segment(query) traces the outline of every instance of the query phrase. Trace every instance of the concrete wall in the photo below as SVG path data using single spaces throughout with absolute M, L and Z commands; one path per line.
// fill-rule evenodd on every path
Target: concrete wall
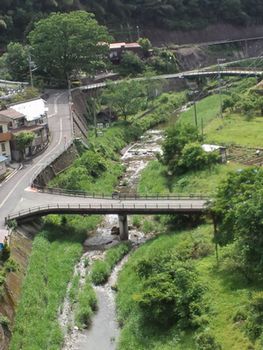
M 12 329 L 16 310 L 20 297 L 23 281 L 26 274 L 28 263 L 32 248 L 33 237 L 39 230 L 41 226 L 39 221 L 37 221 L 24 225 L 12 231 L 10 238 L 11 259 L 15 261 L 17 265 L 16 271 L 10 272 L 7 276 L 4 286 L 4 290 L 0 305 L 0 313 L 7 317 L 10 321 L 10 329 Z M 7 350 L 11 337 L 11 332 L 5 327 L 0 326 L 0 350 Z
M 39 174 L 35 180 L 35 184 L 42 186 L 46 186 L 50 180 L 51 180 L 58 174 L 70 166 L 78 156 L 78 152 L 75 145 L 73 143 L 69 148 L 56 159 Z

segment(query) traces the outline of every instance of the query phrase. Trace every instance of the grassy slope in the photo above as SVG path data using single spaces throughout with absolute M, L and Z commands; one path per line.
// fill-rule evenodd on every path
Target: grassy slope
M 199 131 L 201 127 L 201 116 L 203 120 L 203 125 L 205 126 L 212 120 L 219 115 L 220 107 L 220 102 L 219 95 L 211 95 L 201 100 L 196 103 L 197 112 L 197 116 Z M 194 108 L 193 106 L 184 112 L 180 114 L 179 121 L 182 122 L 194 124 Z
M 256 117 L 249 121 L 245 120 L 244 116 L 238 115 L 229 115 L 222 120 L 218 119 L 213 120 L 205 129 L 206 138 L 208 143 L 227 144 L 234 144 L 251 147 L 263 147 L 263 141 L 262 136 L 259 130 L 262 130 L 263 126 L 263 117 Z
M 177 247 L 185 240 L 191 240 L 197 235 L 206 238 L 211 237 L 212 226 L 207 225 L 192 231 L 186 231 L 170 235 L 163 235 L 139 248 L 133 255 L 121 274 L 119 280 L 118 305 L 119 317 L 125 323 L 121 336 L 119 349 L 126 350 L 135 348 L 142 350 L 151 349 L 158 350 L 183 349 L 192 350 L 196 349 L 192 334 L 178 335 L 177 329 L 172 329 L 165 334 L 153 333 L 146 324 L 138 328 L 136 324 L 139 318 L 139 313 L 134 306 L 131 296 L 136 290 L 137 277 L 135 273 L 134 265 L 142 257 L 154 255 L 155 251 L 168 250 L 171 246 Z M 220 268 L 222 261 L 217 269 L 214 254 L 196 261 L 196 265 L 204 284 L 208 287 L 206 294 L 207 302 L 212 305 L 209 314 L 209 328 L 221 345 L 223 350 L 246 350 L 252 345 L 241 328 L 241 324 L 234 324 L 233 317 L 238 310 L 248 302 L 252 291 L 263 286 L 252 285 L 248 286 L 241 277 L 231 274 Z M 170 191 L 176 193 L 213 193 L 219 182 L 226 176 L 229 171 L 241 168 L 238 164 L 217 165 L 211 169 L 188 174 L 180 177 L 168 180 L 163 174 L 165 168 L 156 161 L 152 161 L 143 173 L 138 187 L 139 193 L 162 193 Z M 256 118 L 251 121 L 247 121 L 241 116 L 231 116 L 224 120 L 215 119 L 219 109 L 218 96 L 211 96 L 198 103 L 198 115 L 202 114 L 205 128 L 206 140 L 221 143 L 234 143 L 252 146 L 263 146 L 259 131 L 262 122 L 260 118 Z M 180 121 L 194 123 L 193 108 L 181 114 Z M 224 125 L 220 130 L 216 130 L 220 125 Z
M 167 333 L 152 331 L 148 324 L 140 327 L 136 326 L 139 321 L 139 312 L 135 306 L 131 296 L 136 292 L 139 286 L 139 280 L 135 272 L 135 264 L 143 257 L 147 257 L 154 256 L 157 252 L 175 249 L 185 242 L 193 241 L 198 237 L 208 241 L 212 238 L 212 228 L 209 224 L 190 231 L 184 231 L 177 233 L 162 235 L 140 247 L 130 258 L 129 263 L 124 268 L 119 277 L 118 286 L 117 304 L 120 320 L 124 322 L 124 327 L 121 334 L 119 348 L 123 350 L 130 350 L 134 349 L 143 350 L 149 349 L 160 350 L 192 350 L 196 349 L 193 338 L 192 333 L 185 333 L 179 334 L 175 327 L 171 328 Z M 235 280 L 233 275 L 230 275 L 217 269 L 216 262 L 214 254 L 196 261 L 196 265 L 203 283 L 208 287 L 205 296 L 207 303 L 211 305 L 209 316 L 209 327 L 216 338 L 221 344 L 223 350 L 245 350 L 250 343 L 241 329 L 239 325 L 233 323 L 232 318 L 242 305 L 248 301 L 249 293 L 253 291 L 253 286 L 248 286 L 240 280 Z
M 43 231 L 35 238 L 27 272 L 23 285 L 22 294 L 17 311 L 15 322 L 15 326 L 10 348 L 12 350 L 60 349 L 63 338 L 57 319 L 58 309 L 63 300 L 66 291 L 67 285 L 72 275 L 74 266 L 81 254 L 82 250 L 81 240 L 78 236 L 74 237 L 73 231 L 69 234 L 62 238 L 63 233 L 57 227 L 53 232 L 53 236 L 50 238 L 51 227 L 47 231 Z
M 204 194 L 206 195 L 213 194 L 221 180 L 225 178 L 229 172 L 240 168 L 240 165 L 234 163 L 230 163 L 225 165 L 216 165 L 209 169 L 197 172 L 190 172 L 185 175 L 169 179 L 163 175 L 166 168 L 157 161 L 153 161 L 143 170 L 138 187 L 138 191 L 143 194 L 156 193 L 172 193 L 189 195 L 187 194 Z

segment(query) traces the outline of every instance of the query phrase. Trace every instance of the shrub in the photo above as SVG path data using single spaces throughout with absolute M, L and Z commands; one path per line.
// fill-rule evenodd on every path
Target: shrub
M 136 271 L 142 282 L 139 292 L 133 295 L 133 299 L 138 305 L 142 312 L 144 318 L 148 322 L 161 326 L 169 327 L 173 324 L 177 324 L 181 329 L 194 327 L 194 321 L 196 317 L 201 315 L 203 288 L 197 278 L 197 274 L 190 262 L 180 262 L 173 256 L 168 254 L 148 259 L 143 259 L 136 265 Z
M 105 260 L 103 261 L 99 260 L 94 262 L 91 272 L 91 278 L 92 282 L 96 285 L 103 284 L 107 281 L 111 271 L 113 268 L 122 258 L 124 256 L 128 253 L 132 246 L 128 243 L 122 243 L 118 245 L 117 246 L 110 249 L 106 252 Z
M 128 75 L 134 75 L 141 74 L 143 73 L 145 69 L 145 65 L 143 61 L 135 54 L 131 52 L 125 52 L 122 57 L 120 65 L 119 64 L 118 68 L 121 74 L 125 76 Z
M 77 274 L 73 277 L 71 284 L 71 287 L 69 292 L 69 296 L 71 303 L 75 303 L 77 300 L 78 291 L 79 285 L 80 276 L 81 275 Z
M 104 284 L 107 280 L 110 273 L 110 269 L 108 264 L 104 261 L 99 260 L 94 262 L 91 273 L 91 279 L 92 281 L 95 285 Z
M 82 328 L 89 325 L 91 320 L 91 318 L 93 314 L 93 312 L 90 306 L 86 304 L 81 306 L 76 313 L 75 318 L 76 323 L 78 326 L 78 327 Z
M 10 322 L 10 320 L 5 316 L 1 314 L 0 315 L 0 324 L 4 327 L 9 328 Z
M 79 292 L 78 297 L 78 302 L 75 317 L 76 324 L 81 328 L 88 326 L 90 324 L 92 315 L 95 310 L 96 310 L 97 306 L 97 300 L 96 295 L 93 289 L 89 278 L 86 278 L 85 283 L 83 287 Z
M 222 349 L 221 345 L 217 343 L 214 336 L 207 331 L 205 331 L 203 332 L 198 334 L 196 338 L 196 345 L 198 350 L 220 350 Z
M 252 298 L 249 305 L 249 310 L 248 314 L 246 327 L 248 335 L 249 335 L 250 339 L 255 340 L 260 337 L 263 333 L 263 321 L 262 323 L 263 317 L 263 292 L 261 291 L 255 293 Z

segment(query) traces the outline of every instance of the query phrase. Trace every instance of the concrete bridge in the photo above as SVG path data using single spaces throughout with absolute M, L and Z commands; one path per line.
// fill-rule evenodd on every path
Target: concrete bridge
M 31 220 L 37 217 L 52 214 L 80 214 L 84 215 L 99 214 L 116 214 L 119 216 L 120 240 L 128 240 L 128 226 L 127 215 L 142 214 L 148 215 L 161 214 L 183 214 L 187 213 L 192 214 L 202 213 L 207 209 L 208 199 L 200 195 L 183 196 L 181 195 L 156 195 L 142 196 L 126 194 L 108 196 L 103 194 L 99 195 L 82 192 L 64 191 L 57 189 L 43 188 L 39 190 L 33 189 L 28 190 L 13 212 L 5 218 L 6 225 L 11 219 L 20 222 L 27 220 Z
M 251 68 L 253 69 L 245 68 L 234 68 L 236 67 L 226 68 L 223 64 L 220 71 L 216 70 L 218 69 L 212 70 L 214 69 L 207 70 L 203 69 L 199 70 L 195 70 L 177 73 L 173 74 L 157 75 L 158 76 L 136 78 L 132 79 L 137 81 L 152 80 L 166 80 L 178 78 L 181 79 L 189 78 L 208 77 L 218 77 L 218 75 L 223 76 L 228 76 L 251 77 L 263 77 L 263 70 L 257 69 Z M 72 89 L 72 91 L 77 90 L 88 91 L 97 90 L 105 87 L 110 84 L 118 84 L 124 81 L 122 80 L 116 80 L 116 81 L 96 83 L 82 86 Z

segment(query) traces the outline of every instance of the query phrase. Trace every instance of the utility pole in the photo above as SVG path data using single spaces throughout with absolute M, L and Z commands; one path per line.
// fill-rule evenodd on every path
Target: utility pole
M 194 97 L 194 114 L 195 124 L 196 128 L 198 128 L 197 115 L 197 110 L 196 101 Z
M 140 37 L 140 30 L 139 25 L 136 26 L 137 32 L 137 38 L 139 41 Z
M 223 109 L 222 92 L 222 86 L 221 82 L 222 84 L 221 77 L 221 62 L 224 62 L 224 59 L 217 59 L 218 73 L 218 86 L 219 92 L 220 108 L 220 117 L 223 118 Z
M 31 55 L 29 51 L 28 56 L 29 67 L 30 79 L 30 83 L 32 88 L 34 87 L 33 80 L 32 64 Z
M 94 125 L 95 137 L 99 136 L 98 135 L 97 128 L 97 114 L 96 101 L 97 95 L 97 91 L 95 88 L 95 96 L 92 98 L 93 102 L 92 100 L 93 104 L 92 102 L 93 107 L 92 105 L 93 109 L 93 119 Z
M 69 115 L 71 131 L 71 136 L 73 140 L 74 137 L 74 130 L 73 121 L 72 106 L 72 102 L 71 87 L 71 83 L 69 74 L 67 74 L 68 90 L 68 99 L 69 111 Z

